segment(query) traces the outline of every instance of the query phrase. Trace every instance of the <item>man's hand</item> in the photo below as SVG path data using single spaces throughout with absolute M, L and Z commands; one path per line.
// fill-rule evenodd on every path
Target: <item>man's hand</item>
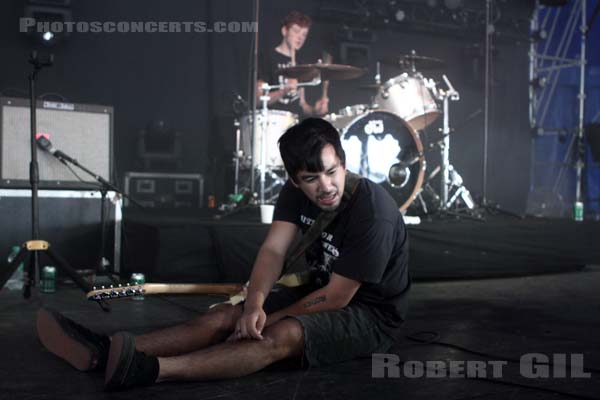
M 245 308 L 243 313 L 236 323 L 235 331 L 229 336 L 228 341 L 244 339 L 252 339 L 261 340 L 263 339 L 262 332 L 267 318 L 263 308 Z
M 314 110 L 314 114 L 322 116 L 328 113 L 328 109 L 329 99 L 328 97 L 322 97 L 315 103 Z
M 289 78 L 285 81 L 284 89 L 283 90 L 285 94 L 291 93 L 293 94 L 297 91 L 297 87 L 298 83 L 297 79 Z

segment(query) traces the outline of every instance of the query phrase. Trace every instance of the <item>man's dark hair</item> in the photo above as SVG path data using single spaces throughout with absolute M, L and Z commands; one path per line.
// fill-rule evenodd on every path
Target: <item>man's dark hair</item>
M 296 183 L 296 176 L 300 170 L 305 170 L 311 172 L 321 172 L 324 168 L 322 164 L 321 155 L 322 149 L 328 144 L 332 145 L 343 166 L 345 166 L 345 153 L 341 144 L 339 133 L 330 123 L 320 118 L 308 118 L 289 128 L 280 138 L 278 142 L 280 151 L 286 170 L 291 178 Z
M 295 10 L 292 11 L 284 17 L 280 25 L 289 29 L 293 24 L 295 24 L 302 28 L 310 28 L 312 22 L 311 18 L 307 15 Z

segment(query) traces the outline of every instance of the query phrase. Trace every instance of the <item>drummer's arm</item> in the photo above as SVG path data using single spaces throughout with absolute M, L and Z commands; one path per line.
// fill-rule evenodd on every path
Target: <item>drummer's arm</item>
M 305 97 L 304 88 L 299 88 L 299 99 L 300 105 L 305 115 L 320 115 L 318 116 L 324 115 L 328 113 L 328 106 L 329 100 L 326 94 L 325 94 L 316 102 L 314 106 L 312 106 L 307 102 Z
M 288 79 L 283 89 L 279 90 L 273 90 L 268 93 L 269 97 L 268 105 L 270 105 L 276 102 L 283 97 L 288 93 L 296 89 L 297 81 L 294 79 Z M 257 101 L 260 102 L 260 98 L 263 93 L 262 86 L 265 82 L 261 80 L 257 80 Z

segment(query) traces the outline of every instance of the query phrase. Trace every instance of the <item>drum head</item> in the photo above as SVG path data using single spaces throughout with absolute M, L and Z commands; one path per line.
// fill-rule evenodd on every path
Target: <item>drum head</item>
M 346 165 L 347 169 L 370 179 L 386 188 L 398 202 L 401 210 L 405 210 L 412 202 L 418 193 L 423 182 L 425 167 L 422 144 L 415 130 L 402 119 L 394 114 L 383 111 L 371 111 L 355 119 L 341 130 L 342 145 L 346 154 Z M 392 173 L 394 178 L 390 180 L 390 170 L 393 166 Z

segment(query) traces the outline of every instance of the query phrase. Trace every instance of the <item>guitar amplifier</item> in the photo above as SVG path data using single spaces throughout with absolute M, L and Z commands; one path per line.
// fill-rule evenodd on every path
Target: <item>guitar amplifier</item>
M 199 174 L 151 173 L 141 172 L 126 172 L 125 177 L 124 190 L 126 195 L 130 196 L 134 200 L 146 207 L 153 208 L 201 208 L 203 205 L 203 176 Z M 131 202 L 125 197 L 124 205 L 129 206 Z
M 44 101 L 38 100 L 36 116 L 37 132 L 47 134 L 54 147 L 75 159 L 83 166 L 112 182 L 113 160 L 112 142 L 113 128 L 113 108 L 109 106 Z M 0 187 L 13 188 L 30 188 L 29 166 L 31 155 L 30 118 L 29 99 L 0 97 Z M 39 179 L 39 187 L 45 189 L 95 189 L 99 186 L 92 178 L 75 167 L 73 169 L 85 182 L 51 154 L 38 148 Z

